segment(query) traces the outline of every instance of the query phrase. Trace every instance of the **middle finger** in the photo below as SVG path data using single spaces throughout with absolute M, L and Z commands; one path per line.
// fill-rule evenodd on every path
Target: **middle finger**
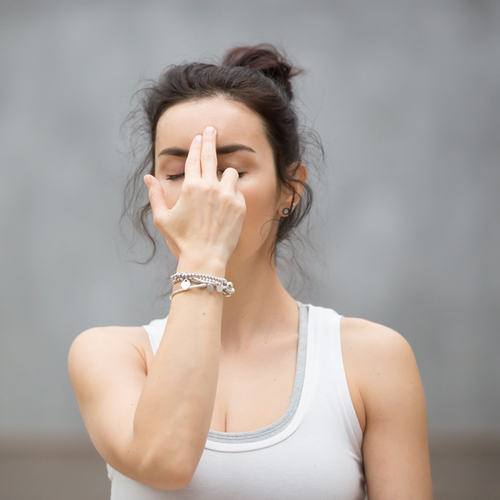
M 201 166 L 202 178 L 209 180 L 217 180 L 217 164 L 216 141 L 216 130 L 213 126 L 209 126 L 204 130 L 203 135 L 201 154 Z

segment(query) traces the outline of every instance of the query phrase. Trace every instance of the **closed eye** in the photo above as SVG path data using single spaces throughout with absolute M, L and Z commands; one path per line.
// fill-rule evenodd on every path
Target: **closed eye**
M 167 176 L 167 180 L 175 180 L 179 178 L 184 176 L 183 172 L 182 174 L 172 175 Z M 243 177 L 244 174 L 245 176 L 245 172 L 238 172 L 239 178 Z M 219 171 L 222 172 L 224 171 Z

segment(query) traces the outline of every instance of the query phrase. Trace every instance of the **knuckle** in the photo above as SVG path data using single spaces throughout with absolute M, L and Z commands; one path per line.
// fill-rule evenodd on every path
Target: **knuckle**
M 186 164 L 189 165 L 199 165 L 199 159 L 195 156 L 188 156 L 188 157 L 186 160 Z
M 233 201 L 231 196 L 230 193 L 222 191 L 220 194 L 220 199 L 222 204 L 228 205 L 232 205 L 234 203 L 232 203 Z
M 236 205 L 240 212 L 244 214 L 245 213 L 247 208 L 246 203 L 243 197 L 244 196 L 238 196 Z
M 225 203 L 229 205 L 231 209 L 239 213 L 243 210 L 247 210 L 245 206 L 241 201 L 238 196 L 235 196 L 235 193 L 229 192 L 225 192 L 222 197 Z
M 191 180 L 187 179 L 184 179 L 181 189 L 182 192 L 191 195 L 196 191 L 196 183 Z
M 211 196 L 216 196 L 218 192 L 219 194 L 219 187 L 216 182 L 212 182 L 206 181 L 208 182 L 204 182 L 203 186 L 205 193 Z
M 202 161 L 205 162 L 214 162 L 215 158 L 215 156 L 211 153 L 203 153 L 202 157 Z
M 241 215 L 246 213 L 246 204 L 240 202 L 238 205 L 238 209 Z

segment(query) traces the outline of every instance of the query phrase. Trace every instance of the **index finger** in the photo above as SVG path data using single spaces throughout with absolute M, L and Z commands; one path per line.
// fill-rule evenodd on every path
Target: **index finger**
M 185 171 L 184 178 L 201 178 L 201 174 L 200 161 L 201 152 L 202 136 L 198 134 L 193 140 L 191 144 L 185 164 Z

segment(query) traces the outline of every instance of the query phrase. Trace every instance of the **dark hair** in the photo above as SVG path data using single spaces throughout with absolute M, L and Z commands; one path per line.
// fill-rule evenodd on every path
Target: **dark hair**
M 291 189 L 294 194 L 295 209 L 287 216 L 274 221 L 279 222 L 270 257 L 277 257 L 276 246 L 287 239 L 310 211 L 313 195 L 310 185 L 294 179 L 293 175 L 303 160 L 307 142 L 305 132 L 301 132 L 290 79 L 304 71 L 294 65 L 271 44 L 260 44 L 252 47 L 243 46 L 233 48 L 226 52 L 220 65 L 201 63 L 193 63 L 169 66 L 153 84 L 139 91 L 139 106 L 128 117 L 135 118 L 140 115 L 133 132 L 142 131 L 146 137 L 148 149 L 126 185 L 124 213 L 130 215 L 136 229 L 152 242 L 153 250 L 147 262 L 153 258 L 156 252 L 156 242 L 147 223 L 151 208 L 149 201 L 140 206 L 141 193 L 147 193 L 141 181 L 146 172 L 154 175 L 155 163 L 154 155 L 157 123 L 162 114 L 173 105 L 183 102 L 215 97 L 223 97 L 243 104 L 258 114 L 262 119 L 267 137 L 273 151 L 279 189 Z M 304 185 L 300 201 L 293 184 L 298 182 Z M 323 149 L 317 136 L 313 133 L 315 141 L 323 156 Z

